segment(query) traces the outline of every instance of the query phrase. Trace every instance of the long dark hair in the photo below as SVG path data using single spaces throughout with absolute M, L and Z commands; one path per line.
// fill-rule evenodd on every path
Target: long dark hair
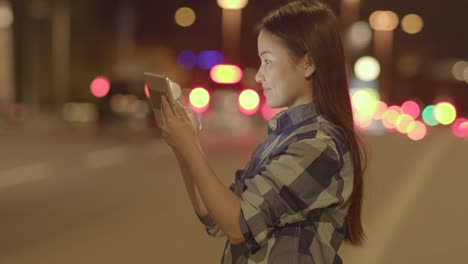
M 361 220 L 361 214 L 363 190 L 363 175 L 365 170 L 367 157 L 364 146 L 354 128 L 354 124 L 345 66 L 345 57 L 335 14 L 327 5 L 318 0 L 300 1 L 294 1 L 282 6 L 265 16 L 256 28 L 257 32 L 264 30 L 280 38 L 295 59 L 301 58 L 307 54 L 311 62 L 315 64 L 316 69 L 313 77 L 313 95 L 317 102 L 318 109 L 325 118 L 342 128 L 344 135 L 349 147 L 354 169 L 354 181 L 349 210 L 346 220 L 347 228 L 345 240 L 356 246 L 364 242 L 365 236 Z

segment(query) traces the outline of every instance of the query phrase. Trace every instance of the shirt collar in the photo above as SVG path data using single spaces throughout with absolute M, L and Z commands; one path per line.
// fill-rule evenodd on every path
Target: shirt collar
M 280 132 L 292 126 L 296 125 L 301 122 L 319 115 L 316 98 L 312 102 L 296 106 L 285 110 L 279 113 L 272 118 L 268 122 L 268 134 L 275 132 Z

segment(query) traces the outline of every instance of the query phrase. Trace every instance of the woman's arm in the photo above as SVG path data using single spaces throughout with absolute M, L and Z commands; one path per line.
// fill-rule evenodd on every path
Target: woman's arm
M 174 151 L 184 180 L 185 186 L 192 204 L 194 209 L 199 216 L 204 216 L 208 215 L 208 211 L 199 194 L 198 188 L 197 188 L 192 179 L 192 175 L 190 175 L 190 172 L 186 163 L 182 157 L 181 153 L 177 151 Z
M 188 172 L 187 174 L 191 176 L 194 184 L 199 191 L 200 196 L 210 216 L 219 226 L 227 236 L 231 243 L 236 244 L 240 243 L 244 241 L 239 220 L 241 211 L 240 200 L 231 190 L 222 183 L 212 170 L 200 145 L 189 145 L 178 153 L 182 164 L 185 164 Z
M 210 216 L 232 243 L 236 244 L 243 241 L 243 235 L 240 226 L 240 218 L 241 212 L 240 199 L 216 177 L 209 165 L 199 143 L 198 133 L 186 111 L 178 104 L 176 106 L 177 116 L 171 111 L 169 103 L 163 95 L 161 131 L 164 139 L 175 151 L 179 151 L 182 163 L 187 165 L 188 171 L 187 175 L 191 175 L 193 181 Z

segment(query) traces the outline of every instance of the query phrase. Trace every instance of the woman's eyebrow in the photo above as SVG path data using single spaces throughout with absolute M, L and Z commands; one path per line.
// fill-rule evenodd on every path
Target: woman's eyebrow
M 269 51 L 262 51 L 258 56 L 260 57 L 261 56 L 268 53 L 269 54 L 273 54 Z

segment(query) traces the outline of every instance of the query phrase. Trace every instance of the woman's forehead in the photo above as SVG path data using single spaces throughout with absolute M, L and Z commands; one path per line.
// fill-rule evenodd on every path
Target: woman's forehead
M 272 34 L 267 32 L 261 31 L 258 37 L 258 55 L 260 56 L 270 54 L 276 54 L 280 53 L 285 52 L 285 48 L 281 43 L 280 39 Z

